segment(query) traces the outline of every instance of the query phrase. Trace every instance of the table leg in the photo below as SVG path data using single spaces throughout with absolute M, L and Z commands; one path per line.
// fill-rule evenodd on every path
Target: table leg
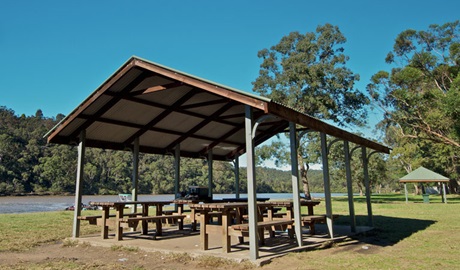
M 196 216 L 195 216 L 197 213 L 195 209 L 191 209 L 191 213 L 190 218 L 191 219 L 192 231 L 196 231 L 197 229 L 197 223 Z
M 141 225 L 141 232 L 143 235 L 147 235 L 148 233 L 148 222 L 146 220 L 142 220 Z M 149 214 L 149 205 L 147 204 L 143 204 L 142 209 L 142 216 L 148 216 Z
M 115 219 L 116 227 L 116 238 L 118 241 L 122 240 L 123 236 L 123 227 L 122 229 L 120 220 L 123 218 L 124 212 L 124 206 L 119 206 L 121 207 L 117 207 L 116 212 L 116 221 Z
M 156 234 L 157 236 L 161 236 L 162 234 L 162 221 L 160 220 L 158 220 L 156 226 Z M 156 211 L 157 211 L 156 215 L 158 216 L 161 216 L 163 214 L 162 211 L 162 205 L 160 204 L 156 206 Z
M 230 221 L 230 211 L 228 211 L 224 210 L 222 213 L 222 220 L 221 224 L 222 228 L 222 248 L 224 253 L 229 253 L 231 250 L 231 238 L 228 231 L 228 227 L 230 224 L 229 219 Z
M 201 249 L 204 250 L 208 250 L 208 237 L 206 229 L 206 227 L 209 221 L 209 218 L 208 211 L 202 211 L 200 214 L 200 239 Z
M 264 234 L 264 228 L 261 228 L 257 230 L 259 242 L 261 246 L 265 245 Z M 263 218 L 264 207 L 258 207 L 258 210 L 257 221 L 263 221 L 264 217 Z M 272 234 L 272 230 L 270 229 L 269 228 L 269 232 L 270 236 Z
M 108 239 L 108 233 L 109 229 L 107 225 L 107 220 L 109 217 L 109 212 L 110 208 L 108 207 L 103 207 L 102 214 L 102 224 L 101 235 L 103 239 Z
M 272 206 L 268 206 L 270 207 L 267 207 L 267 219 L 268 221 L 272 221 L 273 219 L 273 213 L 274 211 Z M 268 228 L 270 237 L 275 237 L 275 232 L 272 228 Z
M 242 208 L 238 207 L 236 210 L 235 224 L 241 224 L 243 219 L 244 212 Z

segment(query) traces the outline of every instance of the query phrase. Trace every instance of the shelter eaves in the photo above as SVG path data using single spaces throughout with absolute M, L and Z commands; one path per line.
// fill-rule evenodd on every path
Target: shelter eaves
M 133 56 L 73 111 L 57 125 L 47 133 L 49 143 L 74 144 L 78 142 L 80 132 L 86 129 L 86 146 L 117 150 L 133 149 L 134 139 L 139 138 L 139 151 L 145 153 L 170 154 L 179 143 L 181 156 L 197 158 L 204 157 L 211 148 L 214 160 L 230 160 L 246 152 L 245 131 L 245 106 L 251 106 L 255 120 L 265 115 L 272 115 L 259 125 L 254 136 L 254 144 L 258 145 L 273 136 L 288 129 L 289 122 L 367 147 L 382 153 L 389 153 L 390 149 L 382 145 L 333 126 L 268 99 L 254 95 L 225 86 Z

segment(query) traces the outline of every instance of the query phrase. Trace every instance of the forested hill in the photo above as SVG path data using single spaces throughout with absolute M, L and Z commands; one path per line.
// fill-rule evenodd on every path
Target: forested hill
M 0 107 L 0 195 L 29 194 L 55 194 L 74 193 L 75 185 L 77 153 L 76 147 L 64 145 L 49 145 L 43 136 L 65 116 L 61 115 L 52 118 L 44 117 L 40 109 L 34 116 L 16 115 L 14 111 L 5 107 Z M 86 158 L 84 182 L 84 194 L 115 194 L 129 192 L 131 185 L 132 153 L 124 151 L 112 151 L 88 148 L 86 154 Z M 139 169 L 140 174 L 139 187 L 139 194 L 155 194 L 174 193 L 174 173 L 173 160 L 172 156 L 148 155 L 141 155 Z M 291 176 L 290 172 L 267 168 L 257 167 L 257 192 L 291 192 Z M 181 163 L 181 185 L 180 190 L 187 190 L 189 185 L 207 185 L 207 166 L 205 160 L 189 159 L 183 159 Z M 228 162 L 216 162 L 214 164 L 214 193 L 233 193 L 235 178 L 232 164 Z M 310 183 L 313 191 L 322 191 L 321 182 L 321 171 L 311 171 Z M 246 168 L 240 168 L 240 184 L 242 193 L 246 192 Z

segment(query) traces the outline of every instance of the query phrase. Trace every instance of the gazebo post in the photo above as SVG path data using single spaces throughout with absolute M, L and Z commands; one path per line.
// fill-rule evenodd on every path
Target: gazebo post
M 139 137 L 134 138 L 133 153 L 133 161 L 132 182 L 132 200 L 134 201 L 138 201 L 138 190 L 139 170 Z M 137 205 L 133 205 L 132 210 L 131 208 L 132 213 L 136 213 L 137 211 Z
M 408 194 L 407 185 L 408 184 L 404 183 L 405 196 L 406 204 L 408 203 Z
M 447 203 L 447 199 L 446 192 L 445 183 L 442 183 L 443 195 L 444 203 Z
M 245 107 L 245 136 L 246 144 L 247 166 L 247 178 L 248 200 L 249 232 L 249 243 L 250 247 L 249 254 L 250 259 L 254 261 L 258 259 L 259 255 L 258 235 L 257 226 L 257 215 L 256 192 L 256 179 L 255 170 L 254 151 L 254 147 L 252 134 L 253 126 L 253 114 L 251 106 L 247 105 Z
M 324 190 L 325 194 L 326 214 L 326 221 L 329 233 L 331 238 L 333 238 L 333 230 L 332 211 L 332 207 L 330 185 L 330 181 L 328 161 L 327 138 L 325 133 L 321 131 L 320 135 L 321 139 L 321 152 L 323 168 L 323 172 Z
M 86 130 L 82 130 L 79 135 L 80 141 L 78 147 L 78 155 L 77 168 L 76 185 L 75 200 L 74 211 L 73 230 L 72 234 L 73 238 L 78 238 L 80 233 L 80 221 L 78 217 L 81 213 L 82 191 L 82 187 L 84 172 L 85 151 L 86 145 Z
M 296 124 L 293 122 L 289 122 L 290 134 L 290 141 L 291 169 L 292 181 L 293 201 L 293 205 L 294 219 L 295 224 L 301 224 L 300 196 L 299 183 L 298 160 L 297 155 L 298 147 L 297 143 Z M 295 232 L 298 245 L 300 248 L 303 244 L 302 237 L 302 226 L 295 226 Z

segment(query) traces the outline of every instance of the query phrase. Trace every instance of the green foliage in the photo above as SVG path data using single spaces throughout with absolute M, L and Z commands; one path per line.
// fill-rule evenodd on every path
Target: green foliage
M 405 30 L 397 36 L 392 52 L 388 54 L 386 61 L 393 66 L 391 72 L 381 71 L 375 74 L 367 88 L 376 105 L 385 111 L 384 119 L 379 126 L 386 133 L 386 141 L 393 149 L 389 162 L 395 168 L 404 168 L 399 171 L 399 177 L 421 165 L 429 168 L 452 179 L 450 187 L 450 191 L 459 192 L 458 185 L 460 166 L 460 160 L 457 154 L 460 148 L 460 72 L 459 58 L 460 52 L 460 21 L 439 25 L 431 25 L 427 31 Z
M 359 80 L 359 75 L 352 72 L 346 65 L 349 57 L 345 55 L 343 45 L 347 41 L 337 26 L 327 24 L 317 27 L 316 31 L 304 34 L 293 32 L 282 38 L 279 43 L 270 48 L 259 51 L 258 57 L 262 59 L 258 78 L 253 83 L 253 90 L 276 101 L 286 105 L 300 112 L 308 114 L 322 120 L 330 120 L 340 126 L 365 126 L 367 119 L 367 107 L 369 100 L 364 94 L 354 87 L 355 80 Z M 310 198 L 310 191 L 307 171 L 309 163 L 318 161 L 320 149 L 316 143 L 310 143 L 310 137 L 318 136 L 308 134 L 308 139 L 302 138 L 298 152 L 298 159 L 300 166 L 300 175 L 305 195 Z M 259 148 L 256 155 L 260 160 L 274 159 L 275 164 L 288 164 L 290 159 L 289 148 L 280 141 L 273 141 L 271 145 L 266 145 Z
M 367 111 L 365 107 L 369 102 L 368 98 L 354 87 L 355 80 L 359 80 L 359 76 L 346 67 L 348 57 L 343 53 L 344 49 L 342 45 L 347 41 L 337 26 L 327 24 L 323 26 L 318 26 L 315 33 L 302 34 L 298 32 L 293 32 L 282 38 L 278 44 L 266 49 L 259 51 L 258 55 L 263 61 L 260 67 L 259 77 L 253 83 L 253 90 L 276 101 L 287 105 L 301 112 L 323 119 L 331 120 L 340 125 L 364 125 L 366 121 Z

